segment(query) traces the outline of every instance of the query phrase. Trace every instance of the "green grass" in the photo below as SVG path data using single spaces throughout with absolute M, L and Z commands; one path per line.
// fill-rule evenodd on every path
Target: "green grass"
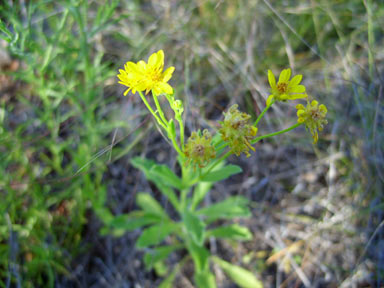
M 312 149 L 308 133 L 300 129 L 290 136 L 283 136 L 277 141 L 257 146 L 257 154 L 249 159 L 241 159 L 248 177 L 256 179 L 255 186 L 264 178 L 269 179 L 264 200 L 255 202 L 255 215 L 272 215 L 299 206 L 308 208 L 310 221 L 306 221 L 302 231 L 312 231 L 311 237 L 306 238 L 309 254 L 293 256 L 301 259 L 301 268 L 312 283 L 325 272 L 315 267 L 315 274 L 305 263 L 331 268 L 335 259 L 343 258 L 342 268 L 330 274 L 332 284 L 348 283 L 357 272 L 371 273 L 371 283 L 383 284 L 383 263 L 375 252 L 383 238 L 382 220 L 384 166 L 383 151 L 383 81 L 384 7 L 377 1 L 367 0 L 341 1 L 244 1 L 45 1 L 40 0 L 0 5 L 0 35 L 7 44 L 6 51 L 20 66 L 16 71 L 4 67 L 0 70 L 9 83 L 6 89 L 0 86 L 0 247 L 0 286 L 19 285 L 23 287 L 53 286 L 63 279 L 71 279 L 77 260 L 92 256 L 92 243 L 87 243 L 91 229 L 94 241 L 101 241 L 102 236 L 96 236 L 102 223 L 92 227 L 92 221 L 108 222 L 113 215 L 131 208 L 111 196 L 112 186 L 120 181 L 120 193 L 135 193 L 137 189 L 147 189 L 138 173 L 121 180 L 110 171 L 129 169 L 129 158 L 140 153 L 149 157 L 162 157 L 160 151 L 169 151 L 169 146 L 158 134 L 137 97 L 122 97 L 123 88 L 117 85 L 116 71 L 128 60 L 137 61 L 162 48 L 165 52 L 166 66 L 176 66 L 176 71 L 171 81 L 177 96 L 185 101 L 188 132 L 198 128 L 216 127 L 213 121 L 219 119 L 222 111 L 235 102 L 252 115 L 258 115 L 263 108 L 268 92 L 266 71 L 271 68 L 275 73 L 289 66 L 298 74 L 303 74 L 307 90 L 329 108 L 329 124 L 320 136 L 320 143 Z M 268 112 L 266 122 L 260 124 L 259 134 L 288 128 L 295 120 L 293 105 L 284 104 Z M 292 219 L 283 213 L 281 221 L 288 226 L 302 217 L 302 211 L 295 210 Z M 267 226 L 261 221 L 255 233 L 263 233 L 279 226 L 279 222 Z M 267 242 L 269 252 L 283 248 L 277 239 Z M 274 191 L 291 205 L 275 200 L 268 191 Z M 265 282 L 270 272 L 266 269 L 256 271 Z M 261 266 L 258 257 L 250 261 L 249 267 Z M 266 250 L 265 246 L 252 243 L 252 250 Z M 286 241 L 299 241 L 303 236 L 287 236 Z M 338 241 L 343 241 L 344 253 L 336 249 Z M 324 257 L 323 251 L 329 251 L 334 256 Z M 296 279 L 303 280 L 294 273 L 286 273 Z M 315 177 L 315 182 L 307 181 L 305 177 Z M 305 192 L 296 187 L 304 184 Z M 318 230 L 317 225 L 327 226 Z

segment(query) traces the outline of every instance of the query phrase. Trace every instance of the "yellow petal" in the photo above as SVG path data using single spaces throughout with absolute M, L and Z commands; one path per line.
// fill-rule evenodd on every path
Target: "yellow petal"
M 289 92 L 290 93 L 304 93 L 306 90 L 304 85 L 296 85 L 298 86 L 290 87 Z
M 268 70 L 268 80 L 271 87 L 272 88 L 274 89 L 276 86 L 276 80 L 271 70 Z
M 302 117 L 299 117 L 298 119 L 298 123 L 302 123 L 306 120 Z
M 136 73 L 144 73 L 144 72 L 146 69 L 147 64 L 143 61 L 142 60 L 138 62 L 136 66 Z
M 168 68 L 164 71 L 163 76 L 163 82 L 168 82 L 172 76 L 173 73 L 175 69 L 176 68 L 172 66 Z
M 288 87 L 293 87 L 297 85 L 301 82 L 303 76 L 301 75 L 297 75 L 293 77 L 289 83 Z
M 297 110 L 298 109 L 304 110 L 305 108 L 303 104 L 298 104 L 295 106 Z
M 325 105 L 323 104 L 322 103 L 319 107 L 319 110 L 324 113 L 327 113 L 327 109 Z
M 173 94 L 173 88 L 168 84 L 163 82 L 159 82 L 161 83 L 158 83 L 154 89 L 153 89 L 155 94 L 158 95 L 163 94 L 167 94 L 169 95 Z
M 308 95 L 306 94 L 289 94 L 288 97 L 289 101 L 290 100 L 302 99 L 308 97 Z
M 138 64 L 136 64 L 132 62 L 127 62 L 124 67 L 127 73 L 137 73 L 138 69 Z
M 297 116 L 300 116 L 306 113 L 305 112 L 304 110 L 298 110 L 297 112 Z
M 291 70 L 289 67 L 288 69 L 284 69 L 280 74 L 278 83 L 288 82 L 291 75 Z
M 153 53 L 149 58 L 148 61 L 148 65 L 152 67 L 156 65 L 157 65 L 158 59 L 158 55 L 157 53 Z
M 311 106 L 314 107 L 318 105 L 318 101 L 314 100 L 311 102 Z
M 158 56 L 157 60 L 159 66 L 160 63 L 160 65 L 164 65 L 164 54 L 163 50 L 159 50 L 157 53 L 157 58 Z

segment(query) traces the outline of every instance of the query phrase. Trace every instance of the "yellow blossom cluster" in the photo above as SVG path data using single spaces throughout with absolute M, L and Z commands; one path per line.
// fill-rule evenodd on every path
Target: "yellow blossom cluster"
M 219 130 L 223 140 L 227 142 L 233 152 L 238 156 L 242 153 L 244 153 L 249 157 L 250 155 L 249 150 L 256 150 L 251 146 L 250 141 L 252 139 L 256 136 L 258 129 L 250 123 L 251 117 L 249 114 L 241 112 L 237 109 L 239 105 L 235 104 L 229 108 L 228 112 L 224 112 L 224 121 L 220 122 L 221 126 L 222 126 Z
M 306 107 L 301 104 L 296 105 L 298 119 L 298 123 L 303 123 L 313 136 L 314 144 L 318 141 L 318 131 L 322 131 L 324 125 L 328 123 L 325 118 L 327 113 L 327 107 L 323 104 L 319 105 L 318 101 L 314 100 L 310 103 L 308 103 Z
M 148 60 L 148 63 L 142 60 L 136 63 L 132 62 L 127 62 L 124 66 L 124 70 L 120 69 L 117 76 L 119 79 L 119 83 L 128 87 L 124 94 L 125 97 L 130 90 L 134 94 L 138 91 L 145 91 L 146 95 L 151 90 L 155 95 L 166 94 L 173 94 L 173 88 L 167 83 L 170 79 L 175 69 L 174 67 L 170 67 L 163 72 L 164 66 L 164 54 L 163 50 L 159 50 L 159 51 L 151 55 Z

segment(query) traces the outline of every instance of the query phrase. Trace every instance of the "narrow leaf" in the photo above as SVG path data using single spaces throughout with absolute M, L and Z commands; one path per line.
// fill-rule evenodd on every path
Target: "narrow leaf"
M 153 214 L 145 213 L 142 211 L 135 211 L 128 214 L 125 214 L 119 215 L 115 217 L 108 223 L 111 228 L 116 229 L 121 229 L 127 231 L 132 231 L 143 226 L 152 224 L 157 223 L 163 220 L 163 219 L 158 216 Z
M 181 179 L 175 174 L 173 172 L 168 166 L 164 165 L 156 165 L 151 168 L 150 173 L 154 176 L 161 179 L 164 184 L 178 189 L 182 191 L 183 187 Z
M 223 167 L 222 167 L 219 169 L 212 171 L 206 175 L 200 180 L 203 182 L 217 182 L 225 179 L 235 174 L 242 172 L 242 168 L 236 165 L 228 165 Z
M 151 172 L 152 168 L 157 165 L 154 161 L 147 159 L 139 157 L 134 157 L 136 158 L 131 159 L 131 164 L 136 168 L 142 171 L 145 175 L 148 180 L 153 182 L 161 192 L 161 193 L 169 199 L 171 203 L 178 212 L 180 210 L 177 197 L 176 196 L 173 190 L 167 185 L 161 181 L 163 179 L 159 179 L 156 174 L 152 173 Z
M 167 236 L 178 229 L 178 225 L 176 223 L 170 222 L 166 222 L 162 223 L 156 224 L 144 230 L 141 235 L 138 239 L 135 245 L 139 248 L 144 248 L 149 246 L 156 245 L 163 241 Z
M 230 197 L 223 201 L 212 205 L 208 207 L 199 210 L 196 212 L 200 215 L 203 215 L 207 217 L 208 221 L 212 221 L 216 220 L 220 218 L 225 219 L 230 219 L 238 217 L 249 217 L 251 214 L 248 207 L 248 201 L 245 197 L 239 196 Z
M 205 248 L 203 246 L 199 246 L 195 244 L 195 242 L 189 239 L 188 239 L 186 245 L 187 243 L 187 248 L 190 255 L 191 255 L 195 265 L 195 273 L 201 272 L 202 271 L 206 271 L 209 267 L 208 259 L 210 255 L 209 251 Z
M 216 288 L 216 283 L 214 275 L 209 271 L 203 271 L 201 272 L 195 273 L 195 274 L 194 278 L 198 288 Z
M 248 228 L 236 224 L 232 224 L 232 225 L 220 227 L 210 230 L 207 231 L 207 237 L 211 237 L 211 236 L 219 238 L 223 238 L 237 240 L 251 240 L 253 237 L 252 233 L 250 232 Z
M 216 264 L 217 263 L 232 280 L 238 285 L 242 288 L 262 288 L 263 286 L 262 282 L 257 279 L 252 272 L 249 271 L 241 267 L 234 265 L 231 264 L 217 257 L 212 258 Z
M 187 231 L 188 234 L 195 243 L 196 245 L 201 246 L 203 245 L 204 239 L 205 225 L 204 223 L 199 217 L 188 210 L 184 210 L 186 211 L 183 214 L 183 221 L 186 227 Z
M 146 193 L 138 193 L 136 197 L 136 202 L 139 207 L 144 211 L 157 215 L 162 218 L 167 219 L 168 217 L 167 213 L 164 210 L 158 202 L 153 197 Z
M 168 277 L 167 277 L 162 281 L 158 287 L 159 288 L 172 288 L 173 286 L 173 282 L 176 276 L 179 272 L 182 267 L 186 262 L 186 260 L 189 258 L 184 258 L 184 259 L 174 266 L 173 270 L 169 275 Z
M 157 247 L 152 250 L 148 252 L 144 255 L 144 261 L 146 268 L 146 269 L 150 270 L 153 266 L 157 262 L 165 260 L 168 256 L 168 255 L 174 251 L 183 247 L 181 244 L 179 245 L 175 245 L 163 246 Z
M 199 182 L 196 186 L 193 193 L 192 204 L 191 209 L 194 210 L 195 210 L 198 205 L 204 198 L 211 188 L 213 184 L 214 183 L 208 182 Z

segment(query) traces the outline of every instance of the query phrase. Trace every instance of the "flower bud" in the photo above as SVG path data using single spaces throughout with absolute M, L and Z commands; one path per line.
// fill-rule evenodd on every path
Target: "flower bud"
M 222 127 L 219 130 L 223 140 L 228 143 L 233 152 L 238 156 L 242 153 L 245 153 L 248 158 L 250 156 L 249 149 L 256 151 L 251 145 L 249 141 L 256 136 L 258 129 L 250 124 L 251 116 L 245 113 L 241 112 L 237 109 L 238 105 L 235 104 L 229 108 L 228 112 L 224 112 L 224 121 L 220 123 Z
M 184 153 L 187 158 L 186 164 L 188 165 L 192 163 L 194 167 L 198 166 L 201 168 L 205 167 L 210 161 L 216 157 L 216 153 L 214 148 L 212 144 L 212 136 L 206 128 L 203 132 L 203 135 L 201 135 L 200 130 L 197 132 L 192 132 L 191 136 L 189 137 L 184 149 Z

